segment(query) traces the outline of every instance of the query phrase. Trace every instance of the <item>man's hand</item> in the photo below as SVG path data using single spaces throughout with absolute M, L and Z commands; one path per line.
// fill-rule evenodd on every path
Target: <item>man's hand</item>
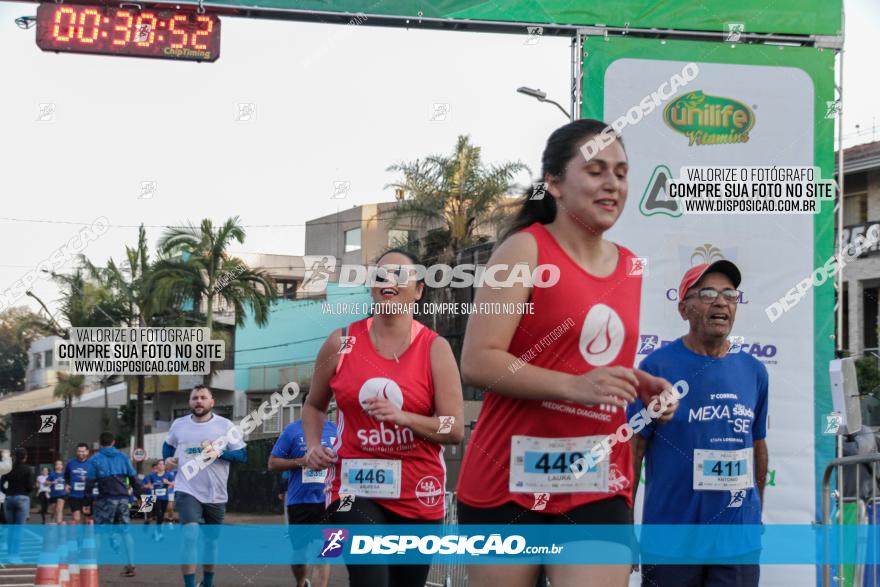
M 639 380 L 639 386 L 638 390 L 640 398 L 647 407 L 654 401 L 661 402 L 661 404 L 666 406 L 662 413 L 655 419 L 658 424 L 664 424 L 668 422 L 673 418 L 678 406 L 677 392 L 669 382 L 663 378 L 654 376 L 638 369 L 633 370 Z

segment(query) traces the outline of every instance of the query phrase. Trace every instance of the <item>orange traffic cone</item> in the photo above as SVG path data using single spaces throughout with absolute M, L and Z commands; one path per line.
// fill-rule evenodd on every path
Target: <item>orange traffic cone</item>
M 80 525 L 72 522 L 68 525 L 67 532 L 68 536 L 67 544 L 68 560 L 69 582 L 70 587 L 80 587 L 79 567 L 78 563 L 79 555 L 79 551 L 77 541 L 77 533 Z
M 59 587 L 70 587 L 69 567 L 68 556 L 69 558 L 68 539 L 68 526 L 62 521 L 59 525 L 59 545 L 58 549 L 59 555 Z
M 57 525 L 49 522 L 46 526 L 43 536 L 43 543 L 37 566 L 36 575 L 34 582 L 34 587 L 59 587 L 60 573 L 58 551 L 59 529 Z
M 95 532 L 94 527 L 94 522 L 90 519 L 85 526 L 84 537 L 82 543 L 81 553 L 79 559 L 79 565 L 80 587 L 99 587 Z

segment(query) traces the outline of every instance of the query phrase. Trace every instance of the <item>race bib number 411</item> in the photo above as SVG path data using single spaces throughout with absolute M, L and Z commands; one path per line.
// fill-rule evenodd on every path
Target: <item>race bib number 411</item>
M 754 485 L 753 448 L 748 448 L 737 450 L 712 450 L 694 449 L 694 463 L 693 490 L 734 490 L 751 489 Z
M 576 477 L 572 467 L 578 468 L 578 463 L 583 463 L 584 457 L 590 454 L 591 448 L 603 440 L 604 436 L 591 436 L 567 438 L 543 438 L 523 436 L 513 436 L 511 440 L 511 454 L 509 488 L 510 493 L 541 493 L 608 492 L 609 474 L 607 459 L 584 471 L 580 477 Z

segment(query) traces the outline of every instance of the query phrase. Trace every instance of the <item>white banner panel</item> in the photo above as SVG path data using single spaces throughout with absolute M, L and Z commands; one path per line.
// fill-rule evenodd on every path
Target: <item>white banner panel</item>
M 759 65 L 699 63 L 699 74 L 674 95 L 700 91 L 709 103 L 744 105 L 754 117 L 747 142 L 720 144 L 698 144 L 663 120 L 665 103 L 622 131 L 630 165 L 628 202 L 622 218 L 608 236 L 648 260 L 644 277 L 641 318 L 641 339 L 638 361 L 665 342 L 686 334 L 688 326 L 677 310 L 677 289 L 684 272 L 693 265 L 725 258 L 735 262 L 743 273 L 742 294 L 732 335 L 744 337 L 744 348 L 767 366 L 770 384 L 769 425 L 770 478 L 765 493 L 764 522 L 808 524 L 813 520 L 815 494 L 813 412 L 813 298 L 809 296 L 771 325 L 764 309 L 813 270 L 813 215 L 718 214 L 693 216 L 677 212 L 663 189 L 664 174 L 677 177 L 682 166 L 811 166 L 814 161 L 814 92 L 811 78 L 799 69 Z M 604 83 L 604 119 L 610 123 L 682 71 L 687 62 L 624 58 L 613 62 L 606 71 Z M 814 581 L 814 567 L 763 567 L 761 585 L 807 585 Z M 640 520 L 640 498 L 635 519 Z

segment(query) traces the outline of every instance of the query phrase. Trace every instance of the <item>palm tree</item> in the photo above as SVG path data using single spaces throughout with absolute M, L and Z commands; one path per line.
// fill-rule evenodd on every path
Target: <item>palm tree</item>
M 155 300 L 151 289 L 154 265 L 151 263 L 144 224 L 139 227 L 137 244 L 133 247 L 125 246 L 125 262 L 120 266 L 112 258 L 108 260 L 105 267 L 98 267 L 86 261 L 86 265 L 92 279 L 106 284 L 112 293 L 114 302 L 121 308 L 114 326 L 142 327 L 152 325 L 153 317 L 165 310 Z M 144 437 L 145 375 L 137 375 L 137 406 L 135 432 L 137 447 L 143 447 Z M 106 413 L 108 404 L 106 381 L 102 379 L 105 395 L 105 419 L 109 419 Z
M 506 162 L 486 167 L 481 160 L 481 148 L 472 144 L 468 135 L 460 135 L 452 155 L 433 155 L 421 160 L 397 163 L 388 167 L 387 171 L 403 173 L 402 179 L 385 187 L 395 187 L 404 197 L 395 212 L 391 223 L 396 224 L 407 217 L 423 225 L 441 225 L 443 234 L 435 235 L 442 243 L 440 252 L 452 258 L 462 249 L 478 242 L 476 231 L 480 226 L 498 221 L 497 210 L 504 197 L 518 187 L 512 180 L 519 173 L 529 168 L 520 162 Z
M 73 401 L 80 398 L 84 389 L 85 379 L 84 375 L 78 374 L 69 374 L 62 372 L 57 372 L 58 379 L 53 391 L 54 397 L 59 398 L 63 400 L 64 410 L 62 439 L 65 439 L 62 443 L 61 449 L 64 449 L 63 443 L 69 438 L 70 414 Z
M 216 300 L 221 300 L 234 311 L 235 326 L 243 326 L 246 318 L 246 310 L 250 308 L 256 325 L 263 326 L 268 322 L 270 306 L 277 296 L 274 280 L 263 270 L 248 267 L 242 260 L 230 254 L 227 249 L 233 242 L 244 243 L 245 231 L 239 223 L 238 217 L 233 217 L 215 229 L 211 219 L 204 219 L 198 228 L 192 225 L 180 228 L 168 228 L 159 240 L 158 249 L 164 257 L 156 263 L 152 288 L 154 297 L 170 307 L 190 304 L 197 313 L 204 303 L 204 325 L 214 331 L 214 308 Z

